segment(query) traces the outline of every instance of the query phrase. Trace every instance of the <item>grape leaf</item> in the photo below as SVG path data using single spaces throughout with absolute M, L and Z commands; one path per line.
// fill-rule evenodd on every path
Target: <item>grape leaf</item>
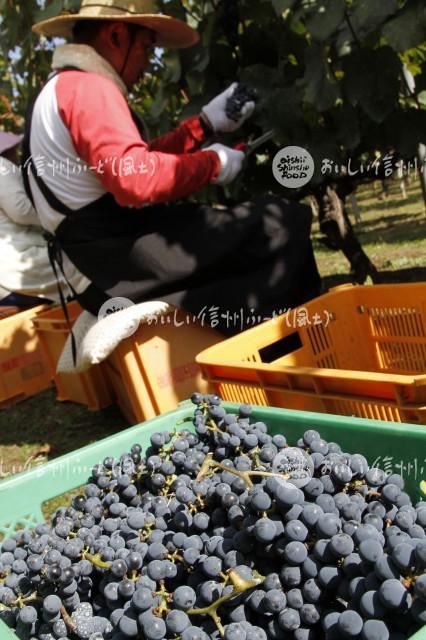
M 252 22 L 246 28 L 241 38 L 241 51 L 248 65 L 252 65 L 257 63 L 261 63 L 274 68 L 278 63 L 278 54 L 279 42 L 274 36 L 273 32 L 268 34 L 268 38 L 265 40 L 265 33 L 258 24 Z
M 356 106 L 364 96 L 369 93 L 370 87 L 366 85 L 371 84 L 370 76 L 371 74 L 370 62 L 372 51 L 365 49 L 352 51 L 354 52 L 345 58 L 342 65 L 344 73 L 343 85 L 346 98 L 352 106 Z
M 304 97 L 307 102 L 315 106 L 319 112 L 326 111 L 334 105 L 339 95 L 339 90 L 337 85 L 329 81 L 321 47 L 313 43 L 305 52 L 305 61 L 306 67 L 304 80 L 305 92 Z
M 408 5 L 394 18 L 385 25 L 382 32 L 389 44 L 397 51 L 402 52 L 425 42 L 426 38 L 426 7 L 423 1 Z
M 165 66 L 165 71 L 163 75 L 163 82 L 168 83 L 174 83 L 178 82 L 181 76 L 181 64 L 179 56 L 176 50 L 167 50 L 163 55 L 162 60 Z
M 314 39 L 320 42 L 324 42 L 336 31 L 344 16 L 345 8 L 345 0 L 318 0 L 315 9 L 306 17 L 305 21 L 306 27 Z
M 199 42 L 195 45 L 187 49 L 179 50 L 180 62 L 184 73 L 201 72 L 205 71 L 209 63 L 210 58 L 209 53 L 209 49 Z
M 359 126 L 359 117 L 356 109 L 349 104 L 345 103 L 346 104 L 339 105 L 332 114 L 333 122 L 333 129 L 330 131 L 331 135 L 335 135 L 339 144 L 351 151 L 358 147 L 361 141 L 361 134 Z
M 386 0 L 386 3 L 381 0 L 359 0 L 355 5 L 351 15 L 352 26 L 357 35 L 362 38 L 383 24 L 385 20 L 398 11 L 398 4 L 397 0 Z
M 426 110 L 412 109 L 408 111 L 400 110 L 390 116 L 386 123 L 386 140 L 390 146 L 393 145 L 403 157 L 413 160 L 416 156 L 420 139 L 419 132 L 426 130 Z
M 386 46 L 375 50 L 367 49 L 356 51 L 346 58 L 343 65 L 345 75 L 343 81 L 344 93 L 350 104 L 354 106 L 360 104 L 369 117 L 379 124 L 394 110 L 398 102 L 399 94 L 399 78 L 401 71 L 401 62 L 396 54 L 391 48 Z
M 348 24 L 344 21 L 339 27 L 336 33 L 335 38 L 335 45 L 337 54 L 339 58 L 343 57 L 350 54 L 354 49 L 354 48 L 358 48 L 353 34 L 350 29 Z
M 266 3 L 265 0 L 247 0 L 241 8 L 241 15 L 246 23 L 252 21 L 256 22 L 258 24 L 265 24 L 269 21 L 277 22 L 277 18 L 272 3 L 268 0 Z M 226 0 L 227 3 L 230 0 Z
M 422 90 L 418 95 L 418 100 L 421 105 L 426 107 L 426 90 Z
M 34 17 L 35 22 L 37 22 L 51 18 L 56 16 L 62 11 L 63 5 L 63 0 L 53 0 L 46 8 L 37 12 Z
M 302 122 L 302 92 L 300 88 L 293 86 L 291 87 L 285 87 L 269 91 L 262 104 L 262 112 L 257 121 L 263 130 L 274 129 L 276 136 L 274 140 L 291 139 L 292 135 L 295 135 L 297 128 Z
M 231 46 L 220 43 L 214 43 L 210 50 L 210 61 L 208 71 L 214 72 L 218 69 L 226 70 L 227 76 L 235 76 L 238 72 L 237 62 L 232 53 Z
M 240 80 L 244 83 L 258 91 L 260 98 L 264 95 L 268 95 L 268 94 L 272 87 L 280 84 L 280 78 L 277 74 L 275 69 L 262 64 L 246 66 L 240 75 Z
M 188 85 L 189 91 L 191 95 L 197 95 L 203 93 L 204 86 L 205 74 L 195 71 L 190 73 L 186 74 L 186 80 Z
M 155 98 L 150 107 L 149 112 L 150 117 L 156 120 L 160 117 L 166 106 L 168 100 L 168 96 L 164 86 L 159 86 L 157 90 Z
M 79 0 L 64 0 L 63 7 L 64 10 L 73 11 L 78 11 L 81 5 L 81 1 Z
M 296 1 L 297 0 L 272 0 L 272 4 L 277 14 L 277 15 L 281 16 L 283 12 L 293 7 Z
M 161 5 L 161 11 L 166 14 L 171 16 L 171 17 L 179 19 L 185 21 L 186 19 L 186 14 L 185 9 L 182 3 L 178 0 L 168 0 L 166 1 L 162 0 Z

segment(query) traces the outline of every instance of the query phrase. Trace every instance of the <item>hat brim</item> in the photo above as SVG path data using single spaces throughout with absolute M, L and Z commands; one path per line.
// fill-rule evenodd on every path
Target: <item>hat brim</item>
M 126 22 L 140 25 L 150 29 L 157 34 L 156 46 L 170 48 L 186 48 L 195 45 L 199 40 L 199 35 L 197 31 L 182 21 L 166 15 L 150 14 L 145 14 L 138 17 L 134 16 L 119 16 L 115 15 L 89 16 L 70 15 L 60 16 L 42 21 L 33 26 L 32 30 L 40 36 L 64 38 L 68 40 L 72 39 L 72 31 L 76 22 L 81 20 L 106 21 L 113 21 Z

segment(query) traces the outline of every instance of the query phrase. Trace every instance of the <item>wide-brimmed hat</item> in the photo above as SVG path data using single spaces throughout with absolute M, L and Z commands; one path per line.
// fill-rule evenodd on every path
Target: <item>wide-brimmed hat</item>
M 23 134 L 14 134 L 6 132 L 0 131 L 0 154 L 4 153 L 4 152 L 13 148 L 19 144 L 23 138 Z
M 154 0 L 136 0 L 132 1 L 118 0 L 83 0 L 79 11 L 75 13 L 69 12 L 63 12 L 58 16 L 41 21 L 33 26 L 33 31 L 42 36 L 51 37 L 61 37 L 67 39 L 72 39 L 72 30 L 77 21 L 86 20 L 115 20 L 137 24 L 150 29 L 157 34 L 156 44 L 161 47 L 172 48 L 182 48 L 189 47 L 197 43 L 199 39 L 199 35 L 197 31 L 181 20 L 160 13 Z

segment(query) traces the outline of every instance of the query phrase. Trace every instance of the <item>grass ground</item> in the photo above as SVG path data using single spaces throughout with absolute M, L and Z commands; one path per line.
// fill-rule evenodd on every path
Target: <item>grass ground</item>
M 53 389 L 19 404 L 0 410 L 0 480 L 20 471 L 31 468 L 53 458 L 117 432 L 129 425 L 114 406 L 94 414 L 84 407 L 70 403 L 58 403 L 55 398 L 55 393 Z M 411 184 L 407 192 L 407 200 L 402 199 L 397 182 L 391 184 L 388 199 L 379 201 L 371 186 L 362 189 L 357 196 L 362 219 L 362 223 L 355 228 L 365 250 L 381 273 L 383 282 L 426 281 L 426 217 L 418 184 Z M 315 222 L 313 235 L 315 254 L 326 288 L 350 281 L 348 262 L 342 254 L 329 250 L 321 244 L 318 226 Z M 57 505 L 49 505 L 49 511 Z
M 380 272 L 380 279 L 384 282 L 426 281 L 426 215 L 419 185 L 413 181 L 407 190 L 407 199 L 403 198 L 397 181 L 391 183 L 388 196 L 385 200 L 380 201 L 370 185 L 359 191 L 357 197 L 362 223 L 354 226 L 357 235 L 365 251 Z M 319 240 L 320 236 L 318 225 L 315 222 L 313 235 L 315 253 L 320 272 L 327 287 L 351 281 L 349 274 L 349 264 L 343 254 L 326 248 Z M 351 222 L 354 223 L 354 218 L 351 214 Z M 379 183 L 376 183 L 378 193 Z

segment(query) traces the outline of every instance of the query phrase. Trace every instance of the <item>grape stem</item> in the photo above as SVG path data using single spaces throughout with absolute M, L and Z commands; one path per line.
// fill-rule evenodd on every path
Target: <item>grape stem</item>
M 173 432 L 170 435 L 170 441 L 159 449 L 159 455 L 166 454 L 168 457 L 171 451 L 174 449 L 174 442 L 177 438 L 181 436 L 181 432 L 179 431 L 177 427 L 186 422 L 193 421 L 188 417 L 177 422 Z
M 188 505 L 190 513 L 193 514 L 198 513 L 198 509 L 200 508 L 204 508 L 205 507 L 205 503 L 201 496 L 197 494 L 195 502 Z
M 144 526 L 140 533 L 140 539 L 143 543 L 144 542 L 149 538 L 155 525 L 153 524 L 155 523 L 148 523 L 148 524 Z
M 179 477 L 174 474 L 172 475 L 167 477 L 166 480 L 165 484 L 160 491 L 160 495 L 167 497 L 172 494 L 169 493 L 172 485 L 175 480 Z M 173 495 L 174 497 L 174 492 Z
M 63 605 L 60 610 L 63 620 L 67 628 L 73 633 L 75 633 L 77 629 L 76 625 L 74 623 L 66 610 L 66 609 Z
M 376 491 L 371 490 L 366 493 L 366 498 L 372 498 L 370 497 L 379 498 L 381 495 L 382 494 Z
M 186 610 L 187 615 L 209 615 L 213 620 L 222 637 L 224 637 L 224 628 L 219 617 L 218 612 L 219 607 L 236 596 L 252 588 L 257 586 L 263 582 L 265 578 L 259 575 L 251 580 L 241 578 L 237 572 L 232 568 L 228 573 L 229 578 L 233 586 L 233 591 L 229 594 L 223 596 L 218 599 L 207 607 Z
M 92 564 L 97 567 L 101 569 L 109 569 L 113 563 L 109 562 L 104 562 L 101 558 L 100 554 L 96 554 L 96 555 L 91 554 L 87 551 L 83 550 L 81 554 L 81 558 L 87 560 Z
M 37 590 L 30 595 L 31 596 L 25 597 L 20 596 L 11 604 L 16 607 L 22 608 L 23 607 L 28 603 L 37 601 L 41 602 L 42 601 L 39 597 L 37 593 Z
M 208 419 L 210 420 L 206 421 L 206 427 L 208 431 L 221 434 L 223 435 L 226 433 L 220 429 L 212 419 Z
M 243 479 L 250 490 L 254 485 L 251 479 L 253 477 L 275 477 L 287 480 L 291 477 L 287 474 L 262 471 L 240 471 L 232 467 L 229 467 L 212 459 L 214 454 L 208 453 L 195 480 L 199 481 L 208 474 L 210 469 L 214 468 L 223 470 L 235 475 Z
M 166 552 L 165 554 L 165 558 L 168 559 L 175 564 L 177 562 L 175 561 L 184 562 L 184 560 L 183 556 L 179 554 L 179 550 L 177 550 L 172 553 L 172 554 Z
M 161 588 L 159 592 L 154 592 L 154 596 L 160 597 L 160 605 L 153 610 L 154 615 L 158 617 L 162 617 L 164 613 L 169 613 L 170 609 L 168 605 L 172 602 L 172 598 L 170 594 L 166 589 L 164 580 L 161 580 L 160 584 Z
M 365 485 L 365 481 L 361 480 L 353 480 L 345 485 L 342 490 L 343 493 L 347 493 L 350 491 L 356 491 L 361 487 Z
M 3 585 L 8 575 L 9 575 L 7 571 L 5 570 L 0 572 L 0 585 Z

